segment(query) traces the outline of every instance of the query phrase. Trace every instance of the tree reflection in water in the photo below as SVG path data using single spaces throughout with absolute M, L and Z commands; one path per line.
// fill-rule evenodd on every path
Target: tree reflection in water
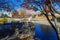
M 1 29 L 0 29 L 0 34 L 1 36 L 0 36 L 0 39 L 5 39 L 7 37 L 7 39 L 11 40 L 10 39 L 14 39 L 18 37 L 20 38 L 21 34 L 25 35 L 26 34 L 34 33 L 32 31 L 35 31 L 33 30 L 34 29 L 33 24 L 30 22 L 28 24 L 26 22 L 21 22 L 22 23 L 12 22 L 12 23 L 7 23 L 3 25 L 0 25 Z M 32 24 L 32 25 L 31 24 Z M 32 29 L 32 30 L 31 30 Z

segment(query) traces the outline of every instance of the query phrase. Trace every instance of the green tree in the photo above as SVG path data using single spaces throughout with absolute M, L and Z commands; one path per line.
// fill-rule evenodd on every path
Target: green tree
M 32 18 L 35 18 L 37 16 L 35 15 L 34 14 Z
M 7 14 L 3 14 L 2 12 L 1 17 L 3 18 L 8 17 Z

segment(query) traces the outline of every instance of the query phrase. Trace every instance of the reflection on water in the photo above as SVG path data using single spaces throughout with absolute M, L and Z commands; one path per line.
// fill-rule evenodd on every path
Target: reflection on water
M 24 23 L 17 23 L 14 22 L 10 23 L 6 23 L 2 25 L 0 25 L 0 37 L 1 39 L 4 35 L 4 37 L 8 35 L 10 36 L 14 34 L 15 29 L 15 25 L 19 28 L 21 28 L 22 27 Z M 14 26 L 13 27 L 13 25 L 14 25 Z
M 15 37 L 14 33 L 15 35 L 15 29 L 18 28 L 19 28 L 19 33 L 20 37 L 19 35 L 20 38 L 22 33 L 23 34 L 25 35 L 26 34 L 31 34 L 34 38 L 34 40 L 56 40 L 58 39 L 55 31 L 52 27 L 47 26 L 38 24 L 34 24 L 34 27 L 35 27 L 35 31 L 34 29 L 33 26 L 30 25 L 33 25 L 32 23 L 29 23 L 27 26 L 27 23 L 23 22 L 19 23 L 18 21 L 18 23 L 14 22 L 10 23 L 6 23 L 2 25 L 0 25 L 0 39 L 5 37 L 9 35 L 10 36 L 14 35 Z M 33 35 L 34 33 L 35 32 L 35 35 Z M 31 37 L 30 40 L 32 40 Z M 28 35 L 26 35 L 26 36 L 27 36 Z M 25 36 L 24 35 L 24 37 L 25 37 Z M 29 37 L 30 37 L 30 36 L 29 35 Z M 36 38 L 37 39 L 35 39 L 35 38 Z
M 35 37 L 39 38 L 41 40 L 58 40 L 55 30 L 50 26 L 43 25 L 37 24 L 35 24 Z
M 30 34 L 33 33 L 32 31 L 33 31 L 34 28 L 33 28 L 33 24 L 30 22 L 28 24 L 26 22 L 21 22 L 21 23 L 20 22 L 11 22 L 11 23 L 5 23 L 5 24 L 2 24 L 0 25 L 0 39 L 3 38 L 7 36 L 11 37 L 13 34 L 14 36 L 18 34 L 19 35 L 21 36 L 22 33 L 24 36 L 25 34 Z M 18 28 L 18 31 L 17 28 Z M 32 27 L 31 27 L 32 26 Z M 33 28 L 33 29 L 32 28 Z M 32 30 L 32 31 L 31 31 Z M 19 33 L 19 34 L 18 33 Z M 27 35 L 26 36 L 27 36 Z

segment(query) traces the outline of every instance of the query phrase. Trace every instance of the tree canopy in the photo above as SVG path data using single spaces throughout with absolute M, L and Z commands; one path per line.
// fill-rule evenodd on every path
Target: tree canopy
M 26 8 L 30 8 L 28 7 L 33 6 L 29 9 L 34 9 L 35 7 L 35 10 L 40 10 L 40 7 L 43 7 L 41 6 L 47 3 L 47 2 L 50 3 L 48 1 L 50 0 L 3 0 L 5 1 L 1 0 L 0 1 L 0 10 L 3 10 L 1 9 L 9 11 L 14 10 L 18 8 L 21 8 L 23 6 Z M 57 2 L 57 4 L 60 5 L 60 4 L 59 4 L 60 0 L 52 0 L 53 2 Z M 28 4 L 27 5 L 27 3 L 28 3 Z M 21 7 L 21 5 L 22 5 L 22 6 Z

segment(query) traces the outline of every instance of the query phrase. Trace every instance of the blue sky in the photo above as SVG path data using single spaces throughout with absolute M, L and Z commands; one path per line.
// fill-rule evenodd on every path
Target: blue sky
M 21 4 L 25 1 L 24 0 L 20 0 L 16 1 L 17 0 L 11 0 L 15 5 L 15 9 L 21 8 L 20 5 Z
M 60 7 L 56 1 L 54 4 L 54 5 L 57 10 L 60 10 Z
M 21 4 L 25 1 L 23 0 L 16 0 L 18 1 L 14 0 L 10 0 L 10 2 L 8 2 L 8 4 L 11 8 L 12 10 L 14 8 L 16 10 L 22 7 L 19 5 Z M 56 1 L 54 4 L 54 5 L 57 10 L 60 10 L 60 8 L 57 3 Z M 36 7 L 39 9 L 39 7 L 37 5 Z M 0 0 L 0 2 L 2 1 L 4 0 Z M 6 0 L 4 1 L 9 1 L 7 0 Z M 39 1 L 40 0 L 38 0 L 38 1 Z M 0 3 L 0 5 L 1 5 L 1 4 Z

